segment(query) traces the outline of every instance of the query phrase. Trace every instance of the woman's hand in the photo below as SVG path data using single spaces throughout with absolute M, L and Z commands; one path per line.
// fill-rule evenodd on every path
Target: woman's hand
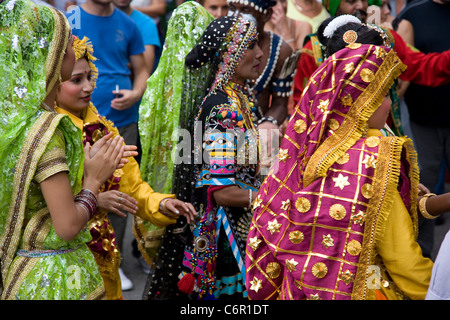
M 83 187 L 96 192 L 100 187 L 113 173 L 117 168 L 123 156 L 125 148 L 123 144 L 123 138 L 119 136 L 115 136 L 117 137 L 104 141 L 96 151 L 92 157 L 91 155 L 90 144 L 86 142 L 85 149 L 84 176 Z
M 128 215 L 124 212 L 128 212 L 134 215 L 137 211 L 138 207 L 137 205 L 138 203 L 135 199 L 128 195 L 119 191 L 113 190 L 109 191 L 101 192 L 98 196 L 98 207 L 107 211 L 107 212 L 111 212 L 116 214 L 122 217 L 126 217 Z
M 129 157 L 133 157 L 138 155 L 137 148 L 137 146 L 131 145 L 125 145 L 123 156 L 120 161 L 120 162 L 117 167 L 117 169 L 123 168 L 125 164 L 129 162 L 127 158 Z M 90 149 L 90 158 L 94 157 L 97 152 L 113 137 L 113 133 L 111 132 L 104 136 L 96 142 L 94 144 Z
M 171 213 L 175 215 L 180 215 L 184 216 L 189 224 L 194 221 L 195 217 L 197 214 L 195 209 L 191 203 L 185 202 L 182 201 L 177 199 L 167 198 L 168 200 L 165 201 L 163 207 Z M 161 203 L 164 201 L 162 199 Z

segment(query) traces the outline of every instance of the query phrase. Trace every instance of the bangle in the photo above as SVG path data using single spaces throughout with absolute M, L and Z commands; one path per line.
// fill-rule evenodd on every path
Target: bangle
M 249 189 L 249 208 L 251 208 L 252 200 L 252 191 L 253 190 Z
M 161 213 L 170 218 L 173 218 L 175 219 L 179 216 L 177 215 L 172 213 L 166 208 L 165 203 L 172 198 L 164 198 L 160 203 L 160 205 L 159 209 Z
M 74 200 L 75 204 L 80 206 L 83 208 L 87 215 L 88 221 L 92 219 L 97 210 L 97 198 L 93 192 L 91 190 L 87 189 L 83 189 L 75 196 Z
M 268 121 L 272 123 L 277 126 L 278 126 L 278 121 L 274 118 L 270 116 L 265 116 L 263 117 L 257 121 L 257 123 L 258 125 L 262 123 L 263 122 Z
M 434 196 L 436 196 L 436 194 L 432 193 L 427 193 L 429 194 L 425 194 L 419 201 L 419 209 L 423 217 L 427 219 L 434 219 L 438 217 L 439 216 L 434 216 L 429 213 L 426 208 L 426 203 L 429 197 Z

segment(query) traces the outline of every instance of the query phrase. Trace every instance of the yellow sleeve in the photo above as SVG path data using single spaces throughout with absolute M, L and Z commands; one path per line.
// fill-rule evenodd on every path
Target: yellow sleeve
M 122 192 L 127 194 L 138 201 L 138 210 L 135 215 L 144 220 L 149 221 L 158 227 L 164 227 L 175 223 L 177 219 L 170 218 L 159 212 L 159 206 L 161 201 L 165 198 L 175 198 L 175 196 L 171 194 L 163 194 L 155 192 L 150 186 L 150 185 L 142 180 L 139 166 L 134 158 L 129 158 L 129 162 L 123 168 L 123 174 L 121 177 L 119 190 Z
M 422 251 L 414 235 L 412 221 L 408 212 L 398 192 L 396 192 L 391 212 L 387 220 L 385 233 L 384 237 L 377 242 L 377 248 L 380 255 L 389 275 L 400 290 L 406 295 L 412 299 L 419 300 L 425 299 L 431 277 L 433 263 L 430 259 L 423 257 Z

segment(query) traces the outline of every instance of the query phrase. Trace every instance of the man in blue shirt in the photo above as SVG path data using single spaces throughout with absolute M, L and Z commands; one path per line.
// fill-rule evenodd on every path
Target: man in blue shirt
M 124 138 L 126 143 L 130 145 L 138 145 L 138 131 L 137 126 L 140 100 L 146 88 L 146 80 L 150 76 L 145 66 L 144 53 L 145 49 L 141 33 L 135 23 L 128 15 L 114 7 L 111 0 L 88 0 L 80 6 L 80 28 L 73 28 L 73 34 L 81 38 L 85 36 L 91 40 L 97 60 L 96 65 L 99 71 L 99 75 L 96 88 L 92 95 L 92 101 L 101 115 L 114 122 L 120 133 Z
M 151 74 L 155 68 L 156 65 L 155 60 L 156 62 L 155 54 L 160 47 L 160 39 L 158 31 L 156 24 L 152 18 L 145 14 L 139 11 L 134 9 L 130 6 L 131 0 L 113 0 L 114 5 L 116 7 L 124 12 L 134 21 L 141 32 L 145 48 L 144 56 L 149 74 Z

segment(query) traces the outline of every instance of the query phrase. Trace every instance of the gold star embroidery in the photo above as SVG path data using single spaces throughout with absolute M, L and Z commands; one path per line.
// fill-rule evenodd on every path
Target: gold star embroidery
M 346 96 L 341 99 L 341 101 L 342 105 L 346 107 L 350 107 L 352 105 L 353 101 L 351 94 L 347 94 Z
M 256 198 L 253 203 L 253 210 L 254 210 L 259 207 L 260 207 L 260 206 L 262 202 L 262 200 L 259 194 L 258 194 Z
M 340 279 L 342 281 L 347 285 L 353 282 L 354 282 L 354 277 L 355 275 L 348 270 L 347 270 L 341 274 Z
M 329 99 L 325 100 L 320 99 L 320 104 L 319 102 L 318 108 L 323 112 L 324 112 L 328 109 L 329 103 Z
M 356 214 L 352 215 L 352 219 L 354 224 L 358 224 L 362 225 L 365 219 L 365 213 L 362 211 L 360 211 Z
M 330 234 L 326 235 L 323 235 L 323 238 L 322 245 L 327 249 L 332 246 L 334 246 L 334 240 L 331 236 Z
M 251 238 L 249 238 L 249 246 L 254 250 L 256 250 L 259 246 L 262 241 L 263 240 L 258 239 L 256 235 L 255 237 Z
M 362 163 L 365 164 L 365 168 L 376 168 L 376 164 L 377 160 L 374 155 L 366 155 L 364 161 L 363 159 Z
M 279 152 L 279 160 L 284 162 L 289 158 L 290 158 L 289 154 L 288 153 L 288 149 L 280 149 Z
M 268 224 L 267 230 L 269 230 L 273 235 L 275 232 L 279 232 L 279 230 L 281 226 L 282 225 L 278 223 L 276 219 L 272 220 L 274 221 L 269 221 Z
M 283 210 L 288 210 L 290 205 L 290 201 L 288 198 L 286 201 L 282 201 L 282 205 L 280 209 Z
M 352 73 L 354 70 L 355 69 L 354 64 L 355 63 L 351 62 L 346 64 L 345 63 L 344 71 L 348 73 Z
M 338 177 L 333 178 L 333 180 L 335 183 L 335 187 L 339 187 L 341 190 L 346 186 L 350 185 L 350 183 L 348 181 L 348 176 L 345 176 L 345 177 L 340 173 Z
M 319 297 L 318 293 L 314 294 L 310 294 L 310 296 L 309 300 L 321 300 L 323 299 Z
M 296 271 L 296 267 L 298 264 L 297 260 L 296 262 L 293 258 L 289 260 L 287 258 L 286 261 L 286 267 L 290 272 L 295 271 Z
M 251 285 L 250 290 L 252 290 L 256 292 L 258 292 L 262 287 L 262 280 L 258 279 L 259 278 L 254 277 L 252 281 L 250 281 Z
M 374 54 L 375 54 L 377 58 L 381 58 L 383 59 L 386 55 L 386 53 L 382 47 L 377 47 L 374 52 Z

